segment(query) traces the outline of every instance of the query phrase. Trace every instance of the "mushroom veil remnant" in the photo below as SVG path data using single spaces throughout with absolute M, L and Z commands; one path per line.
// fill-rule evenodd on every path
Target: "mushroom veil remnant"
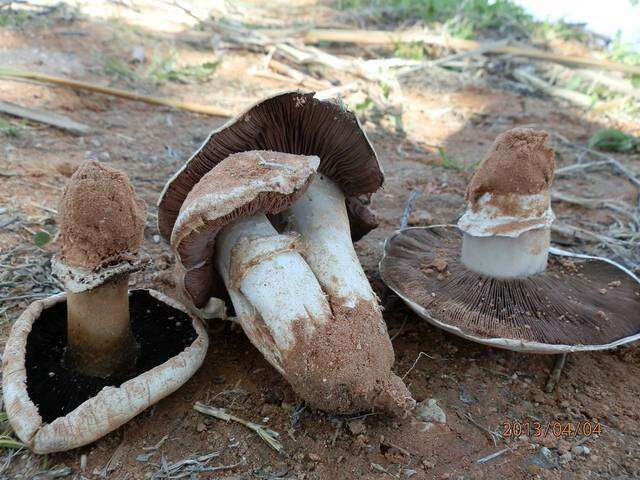
M 380 268 L 382 279 L 422 318 L 456 335 L 491 346 L 537 353 L 557 353 L 611 348 L 640 338 L 640 282 L 634 274 L 611 260 L 567 252 L 550 247 L 550 227 L 554 219 L 549 194 L 555 166 L 553 150 L 544 144 L 548 137 L 545 132 L 517 127 L 500 135 L 470 182 L 467 192 L 467 209 L 456 227 L 444 225 L 403 229 L 387 240 Z
M 179 255 L 178 278 L 188 302 L 198 309 L 212 310 L 212 302 L 229 294 L 239 320 L 251 340 L 309 404 L 325 410 L 343 413 L 356 412 L 376 407 L 398 414 L 412 408 L 414 402 L 401 380 L 390 371 L 395 357 L 376 298 L 358 260 L 352 243 L 376 226 L 375 218 L 358 196 L 374 193 L 382 183 L 383 175 L 374 152 L 354 115 L 335 103 L 314 99 L 312 94 L 289 92 L 264 100 L 212 134 L 188 162 L 167 184 L 159 204 L 159 228 Z
M 33 302 L 14 324 L 3 355 L 3 393 L 8 419 L 19 438 L 38 454 L 67 450 L 87 444 L 114 430 L 179 387 L 190 378 L 203 361 L 209 342 L 201 322 L 191 317 L 180 304 L 153 290 L 128 290 L 128 275 L 145 265 L 137 251 L 142 244 L 146 213 L 145 203 L 136 196 L 128 179 L 123 173 L 96 162 L 89 161 L 81 165 L 71 178 L 59 206 L 59 253 L 52 261 L 53 272 L 65 289 L 64 293 Z

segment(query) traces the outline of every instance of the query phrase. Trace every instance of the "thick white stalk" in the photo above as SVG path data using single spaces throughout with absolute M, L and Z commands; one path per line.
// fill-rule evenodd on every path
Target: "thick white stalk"
M 359 261 L 352 242 L 344 195 L 336 184 L 328 178 L 318 174 L 301 198 L 290 208 L 287 220 L 289 229 L 301 233 L 305 242 L 304 256 L 306 260 L 325 292 L 333 297 L 333 301 L 340 299 L 345 307 L 354 308 L 358 300 L 371 301 L 377 300 Z
M 530 276 L 546 270 L 550 240 L 550 228 L 541 228 L 525 232 L 514 238 L 501 236 L 475 237 L 465 232 L 463 239 L 461 258 L 462 263 L 469 269 L 487 276 L 497 278 L 509 278 Z
M 298 239 L 292 235 L 280 235 L 263 214 L 239 219 L 225 227 L 218 235 L 215 258 L 217 267 L 231 295 L 235 307 L 242 310 L 238 316 L 241 321 L 257 321 L 251 309 L 255 309 L 268 331 L 278 351 L 283 352 L 293 347 L 299 335 L 311 336 L 316 328 L 328 322 L 331 317 L 331 310 L 324 294 L 308 265 L 292 244 Z M 259 326 L 247 324 L 247 328 L 255 330 Z M 272 351 L 268 357 L 271 361 L 275 356 Z

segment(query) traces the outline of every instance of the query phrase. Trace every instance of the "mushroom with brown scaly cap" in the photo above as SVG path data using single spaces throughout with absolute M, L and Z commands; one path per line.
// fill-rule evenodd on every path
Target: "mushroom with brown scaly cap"
M 554 219 L 549 192 L 555 167 L 554 151 L 544 144 L 548 137 L 546 132 L 517 128 L 500 135 L 470 182 L 467 193 L 468 208 L 457 225 L 409 228 L 397 232 L 387 240 L 380 270 L 383 279 L 417 314 L 431 323 L 459 336 L 491 346 L 536 353 L 560 353 L 611 348 L 640 338 L 640 282 L 634 274 L 611 260 L 567 252 L 550 247 L 550 227 Z
M 299 394 L 312 405 L 327 410 L 344 413 L 363 410 L 375 406 L 393 412 L 403 412 L 408 395 L 400 380 L 389 375 L 393 357 L 385 342 L 389 342 L 383 323 L 373 323 L 364 310 L 332 305 L 313 271 L 304 259 L 306 252 L 305 243 L 298 232 L 278 233 L 267 217 L 284 211 L 296 202 L 312 182 L 319 162 L 318 157 L 294 155 L 268 151 L 251 151 L 231 155 L 206 173 L 186 197 L 174 226 L 170 242 L 178 256 L 177 278 L 190 298 L 201 298 L 202 294 L 226 289 L 235 309 L 237 319 L 252 342 L 285 377 Z M 202 283 L 189 278 L 189 271 L 198 270 Z
M 128 290 L 128 275 L 145 265 L 138 253 L 143 237 L 146 206 L 136 195 L 126 176 L 120 172 L 97 162 L 84 162 L 71 178 L 59 206 L 59 255 L 52 261 L 54 274 L 64 286 L 65 292 L 31 304 L 14 324 L 3 355 L 3 393 L 8 419 L 18 437 L 36 453 L 47 453 L 72 449 L 90 443 L 112 431 L 178 388 L 192 376 L 202 363 L 209 342 L 200 320 L 191 317 L 180 304 L 153 290 Z

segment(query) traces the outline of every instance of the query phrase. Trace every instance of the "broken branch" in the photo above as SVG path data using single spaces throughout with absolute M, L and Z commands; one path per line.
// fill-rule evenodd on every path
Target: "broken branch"
M 430 34 L 420 31 L 343 30 L 331 29 L 312 29 L 300 32 L 278 29 L 260 31 L 264 35 L 269 36 L 296 35 L 304 41 L 309 43 L 330 42 L 368 44 L 381 44 L 394 45 L 398 43 L 423 43 L 436 45 L 457 50 L 472 50 L 481 48 L 482 43 L 475 41 Z M 619 71 L 632 74 L 640 74 L 640 66 L 627 64 L 589 57 L 561 55 L 536 49 L 510 45 L 495 45 L 486 52 L 501 54 L 507 54 L 569 65 Z
M 518 80 L 546 93 L 549 95 L 566 100 L 576 105 L 587 108 L 591 107 L 592 101 L 590 97 L 582 93 L 554 86 L 537 76 L 523 69 L 518 69 L 513 72 L 514 77 Z
M 196 402 L 193 408 L 199 412 L 224 421 L 233 421 L 241 424 L 253 431 L 273 449 L 279 453 L 283 450 L 283 446 L 276 438 L 280 435 L 276 432 L 271 430 L 264 426 L 240 418 L 228 413 L 223 409 L 218 408 L 205 405 L 199 402 Z
M 25 107 L 8 102 L 0 101 L 0 112 L 48 125 L 67 131 L 76 135 L 80 135 L 90 132 L 90 127 L 82 123 L 76 122 L 65 116 L 41 110 Z
M 102 86 L 86 82 L 38 73 L 8 69 L 0 67 L 0 77 L 19 79 L 26 79 L 63 86 L 75 89 L 84 90 L 146 103 L 150 104 L 167 106 L 196 113 L 224 117 L 230 117 L 234 115 L 232 111 L 220 107 L 201 105 L 182 101 L 170 98 L 161 98 L 144 95 L 129 91 Z

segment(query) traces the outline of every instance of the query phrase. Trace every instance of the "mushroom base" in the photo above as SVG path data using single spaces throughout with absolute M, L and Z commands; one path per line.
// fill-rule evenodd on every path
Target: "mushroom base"
M 375 409 L 396 415 L 404 415 L 415 406 L 415 402 L 402 380 L 391 371 L 394 360 L 393 348 L 381 315 L 378 322 L 371 320 L 371 309 L 380 310 L 376 302 L 359 301 L 353 308 L 345 307 L 344 299 L 331 299 L 333 310 L 333 319 L 315 331 L 311 337 L 297 331 L 295 347 L 284 354 L 284 374 L 296 392 L 310 405 L 321 410 L 341 414 L 354 414 Z
M 548 228 L 529 230 L 515 238 L 498 236 L 484 237 L 475 237 L 465 232 L 462 243 L 461 262 L 472 271 L 494 278 L 506 278 L 527 277 L 541 272 L 546 269 L 550 244 L 550 232 Z
M 97 377 L 105 377 L 122 371 L 135 362 L 137 346 L 131 330 L 129 310 L 128 275 L 124 275 L 93 289 L 79 293 L 67 292 L 67 333 L 68 343 L 67 360 L 70 366 L 85 375 Z

